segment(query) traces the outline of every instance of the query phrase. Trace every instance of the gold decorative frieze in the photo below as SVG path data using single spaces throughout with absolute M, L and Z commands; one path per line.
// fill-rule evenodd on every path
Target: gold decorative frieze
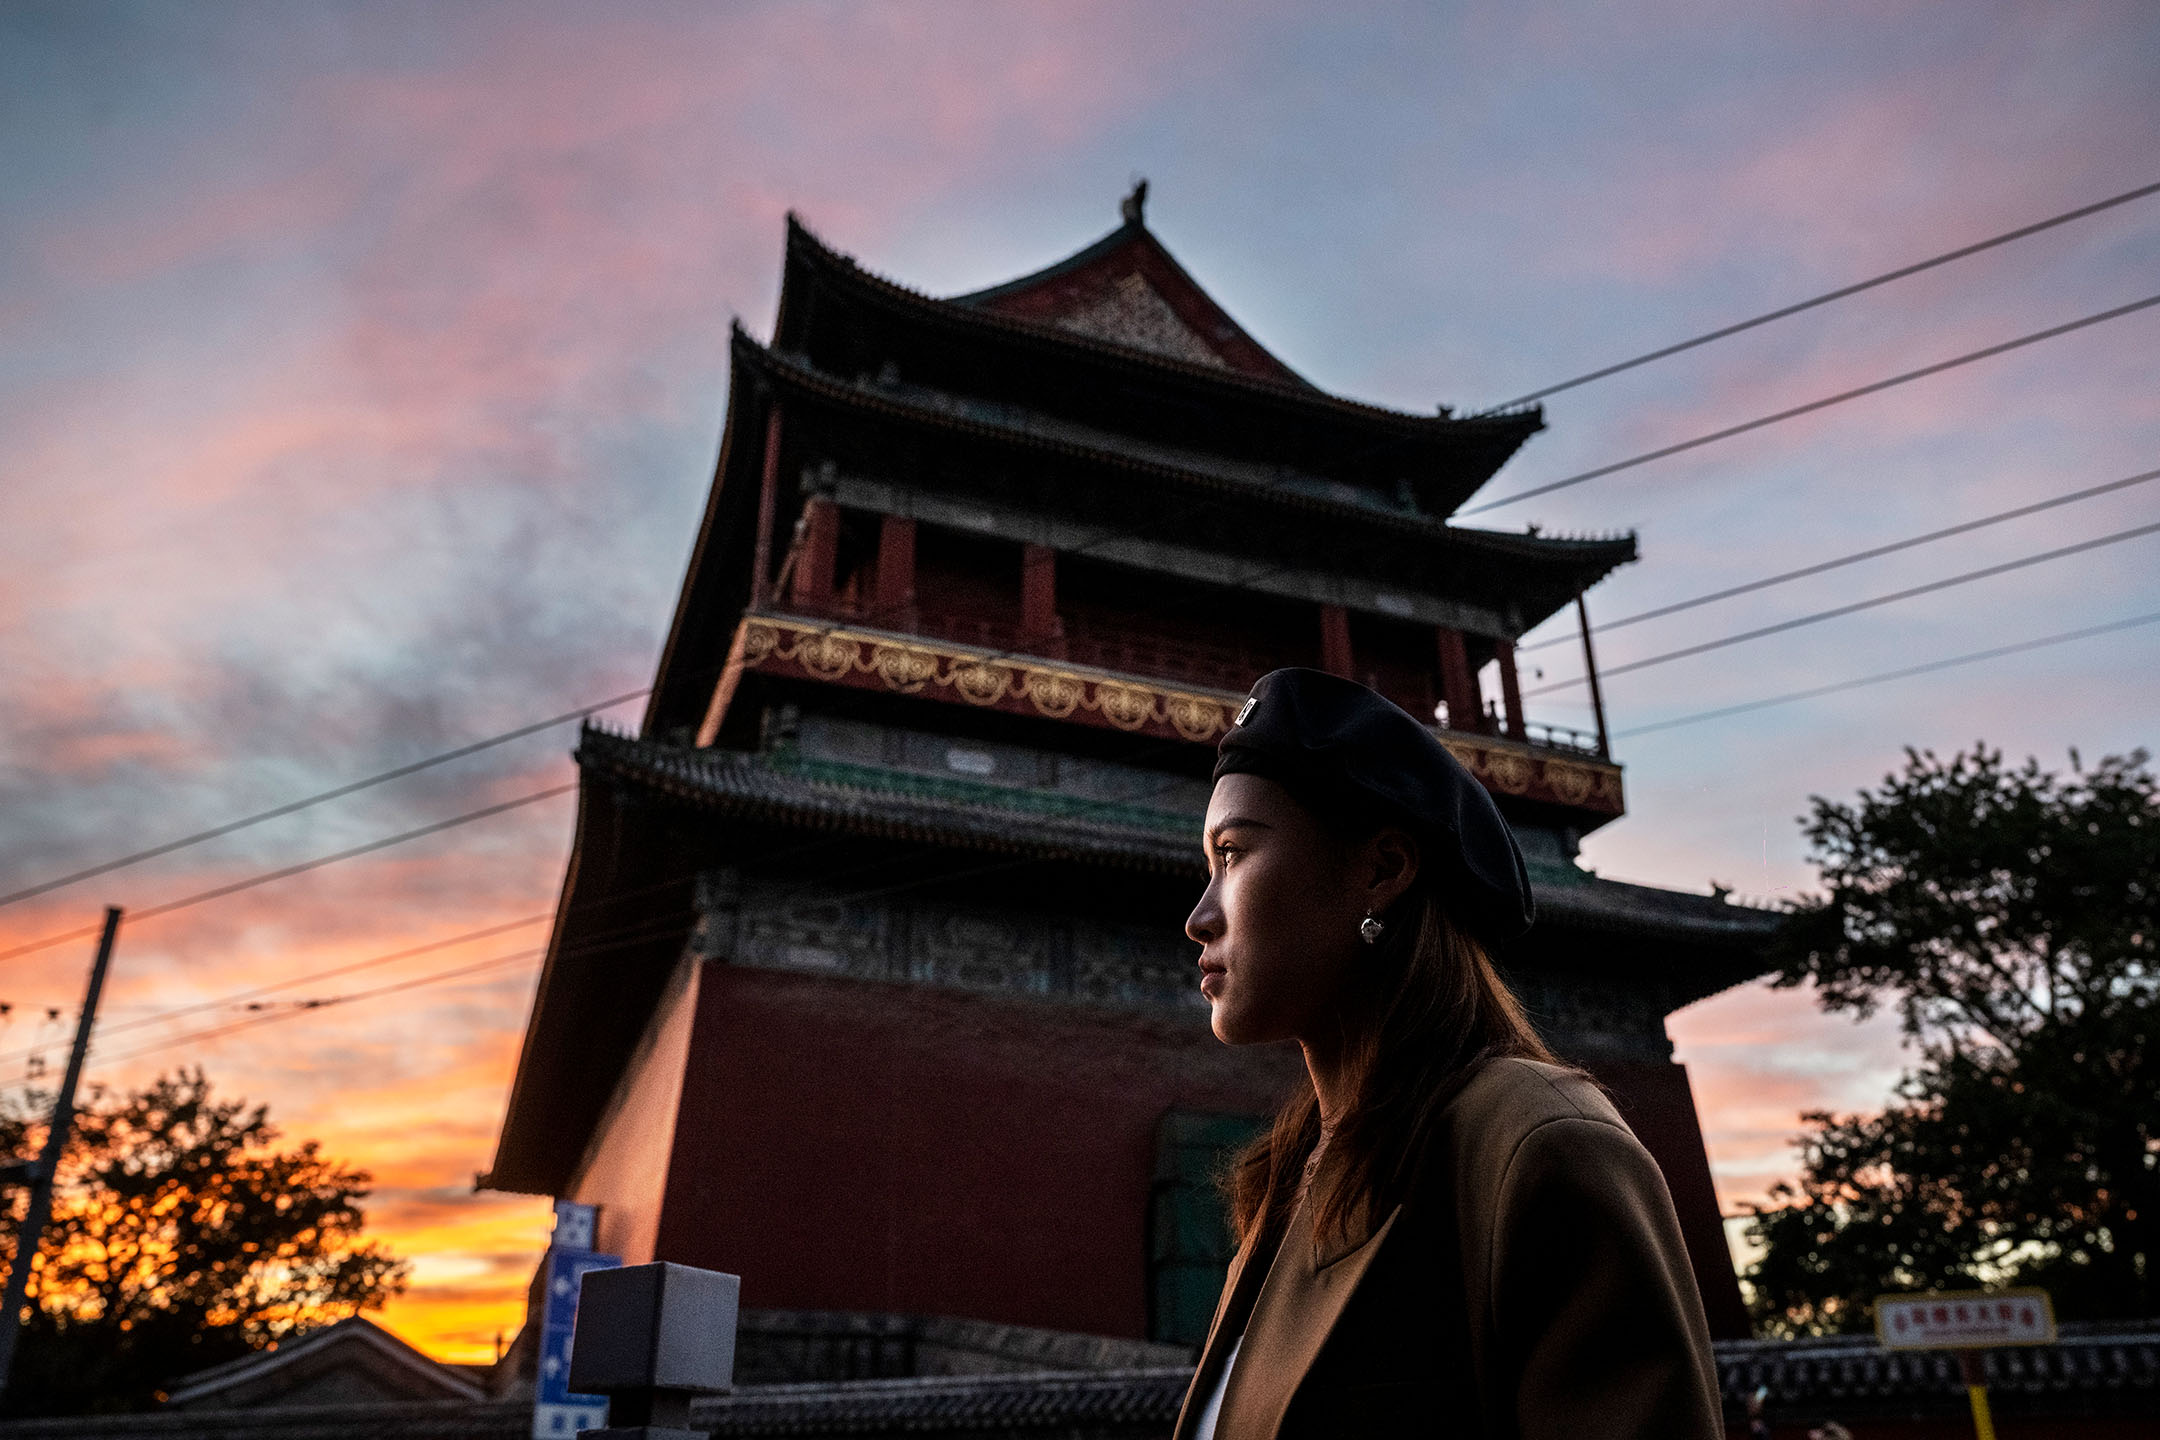
M 745 617 L 736 644 L 741 669 L 786 675 L 1076 722 L 1211 744 L 1230 728 L 1244 696 L 1173 688 L 1138 677 L 1097 672 L 1027 657 L 985 651 L 914 636 L 898 636 L 770 615 Z M 1620 768 L 1602 758 L 1465 732 L 1440 731 L 1441 743 L 1494 794 L 1612 817 L 1625 812 Z
M 1495 793 L 1613 816 L 1625 813 L 1621 767 L 1596 757 L 1551 750 L 1518 742 L 1450 731 L 1440 733 L 1441 742 L 1487 789 Z
M 988 708 L 1025 709 L 1054 720 L 1087 713 L 1122 731 L 1166 730 L 1193 742 L 1211 742 L 1227 730 L 1235 713 L 1236 699 L 1157 686 L 1129 678 L 1096 676 L 1024 658 L 992 655 L 911 637 L 905 639 L 768 616 L 745 619 L 741 646 L 742 664 L 750 670 L 797 669 L 821 681 L 863 684 L 869 681 L 905 695 L 940 689 L 966 704 Z

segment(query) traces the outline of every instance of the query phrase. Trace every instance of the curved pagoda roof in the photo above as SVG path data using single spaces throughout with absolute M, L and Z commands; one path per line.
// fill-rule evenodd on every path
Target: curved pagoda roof
M 1544 422 L 1539 406 L 1486 415 L 1412 414 L 1336 396 L 1314 387 L 1258 344 L 1200 287 L 1134 213 L 1122 226 L 1062 261 L 1003 285 L 947 299 L 934 298 L 873 274 L 820 240 L 790 213 L 782 293 L 772 346 L 837 377 L 897 375 L 911 384 L 1009 403 L 1154 439 L 1277 463 L 1358 485 L 1437 517 L 1451 514 L 1486 482 Z

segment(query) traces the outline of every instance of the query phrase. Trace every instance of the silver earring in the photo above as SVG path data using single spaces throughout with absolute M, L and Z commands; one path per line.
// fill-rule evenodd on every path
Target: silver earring
M 1376 944 L 1385 932 L 1385 924 L 1374 915 L 1369 912 L 1358 927 L 1361 938 L 1368 944 Z

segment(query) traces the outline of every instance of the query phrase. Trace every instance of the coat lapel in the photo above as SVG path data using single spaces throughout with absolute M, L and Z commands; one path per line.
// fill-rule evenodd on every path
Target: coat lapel
M 1374 1229 L 1369 1212 L 1349 1232 L 1315 1246 L 1307 1200 L 1292 1217 L 1283 1242 L 1254 1301 L 1216 1427 L 1220 1440 L 1272 1440 L 1278 1433 L 1288 1407 L 1400 1212 L 1398 1206 Z M 1324 1170 L 1315 1191 L 1329 1179 Z

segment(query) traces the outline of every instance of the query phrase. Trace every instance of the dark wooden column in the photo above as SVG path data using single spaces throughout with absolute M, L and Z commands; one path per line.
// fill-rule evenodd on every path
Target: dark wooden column
M 768 407 L 754 545 L 751 596 L 751 609 L 763 609 L 770 600 L 772 593 L 771 559 L 780 449 L 782 436 L 781 407 L 775 398 Z
M 1609 736 L 1591 637 L 1591 628 L 1583 595 L 1579 592 L 1577 598 L 1578 615 L 1586 674 L 1596 723 L 1600 757 L 1610 758 Z
M 1506 734 L 1515 740 L 1527 741 L 1527 731 L 1516 663 L 1514 642 L 1505 638 L 1495 641 L 1497 667 L 1499 671 L 1504 706 Z
M 1346 679 L 1354 679 L 1352 654 L 1347 613 L 1343 606 L 1323 604 L 1320 608 L 1322 670 Z
M 912 517 L 885 515 L 881 520 L 873 613 L 868 622 L 882 628 L 912 631 L 917 625 L 915 584 L 916 522 Z
M 799 611 L 821 613 L 832 607 L 839 524 L 839 510 L 828 498 L 814 497 L 806 501 L 793 560 L 790 593 L 791 604 Z
M 1449 627 L 1436 627 L 1442 696 L 1448 708 L 1449 728 L 1468 731 L 1480 731 L 1484 724 L 1476 678 L 1469 665 L 1466 643 L 1461 631 Z
M 1021 628 L 1025 643 L 1041 653 L 1061 658 L 1065 655 L 1064 633 L 1056 602 L 1056 552 L 1048 547 L 1028 543 L 1023 546 Z

